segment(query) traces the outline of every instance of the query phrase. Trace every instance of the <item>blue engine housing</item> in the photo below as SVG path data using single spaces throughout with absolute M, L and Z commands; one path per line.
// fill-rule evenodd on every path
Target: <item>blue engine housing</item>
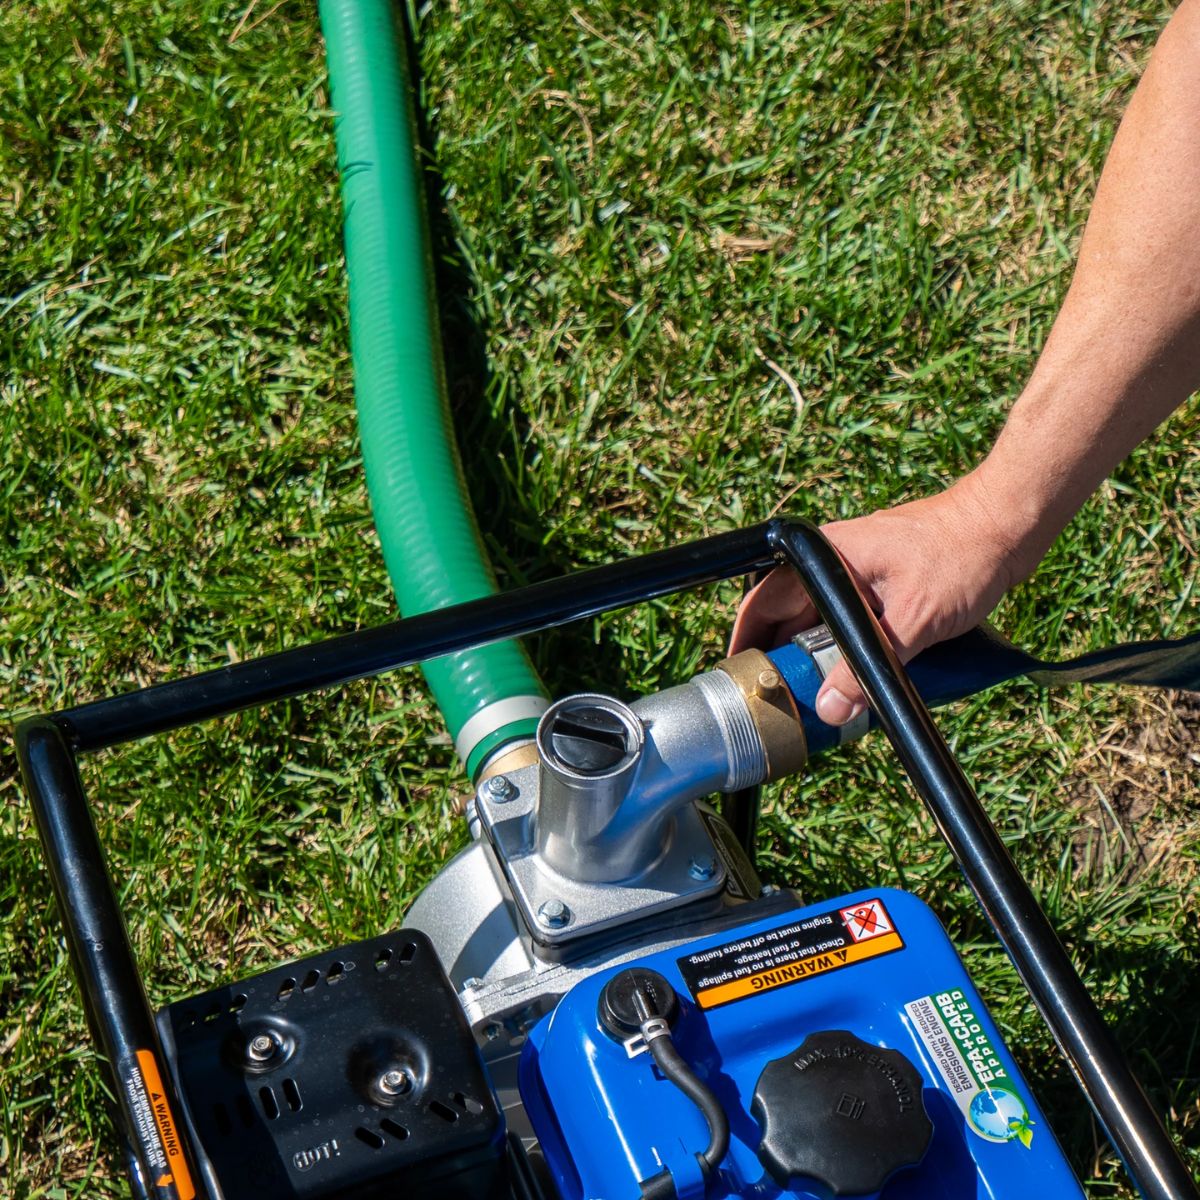
M 521 1061 L 521 1095 L 563 1200 L 638 1200 L 641 1182 L 668 1169 L 680 1200 L 795 1197 L 828 1199 L 828 1190 L 787 1190 L 766 1170 L 758 1155 L 763 1130 L 751 1111 L 756 1085 L 767 1062 L 794 1053 L 811 1033 L 845 1030 L 872 1046 L 900 1051 L 917 1070 L 933 1135 L 920 1163 L 898 1170 L 870 1200 L 1081 1199 L 1084 1194 L 939 921 L 921 901 L 901 891 L 880 889 L 794 910 L 599 973 L 574 988 L 530 1033 Z M 658 971 L 673 986 L 681 1003 L 672 1038 L 682 1055 L 719 1098 L 731 1122 L 732 1144 L 716 1175 L 706 1182 L 694 1157 L 708 1143 L 708 1127 L 698 1108 L 656 1070 L 647 1052 L 637 1054 L 602 1027 L 597 1010 L 608 979 L 634 965 Z

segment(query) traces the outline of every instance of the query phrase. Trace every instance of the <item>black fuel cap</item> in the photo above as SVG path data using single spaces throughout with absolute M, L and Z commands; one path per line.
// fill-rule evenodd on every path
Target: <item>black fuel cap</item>
M 862 1197 L 877 1194 L 896 1171 L 920 1162 L 929 1144 L 933 1128 L 923 1106 L 921 1075 L 902 1053 L 868 1044 L 847 1031 L 833 1030 L 811 1034 L 795 1052 L 768 1062 L 757 1080 L 751 1110 L 764 1131 L 757 1155 L 774 1179 L 785 1190 L 814 1192 L 825 1197 Z
M 611 1036 L 622 1041 L 638 1032 L 642 1021 L 635 999 L 635 993 L 641 994 L 651 1015 L 665 1019 L 669 1025 L 674 1025 L 679 1007 L 677 995 L 670 983 L 659 973 L 645 967 L 634 967 L 622 971 L 610 979 L 601 993 L 598 1015 L 602 1025 Z

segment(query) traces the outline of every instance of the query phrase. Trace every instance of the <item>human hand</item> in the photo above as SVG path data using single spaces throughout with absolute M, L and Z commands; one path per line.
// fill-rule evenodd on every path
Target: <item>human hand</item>
M 973 476 L 966 476 L 943 493 L 855 519 L 827 524 L 822 530 L 849 567 L 900 658 L 906 662 L 931 644 L 966 633 L 988 614 L 1011 585 L 1023 578 L 1013 545 L 992 513 Z M 752 647 L 771 649 L 820 620 L 793 569 L 779 567 L 752 590 L 742 602 L 734 625 L 730 654 Z M 820 689 L 816 703 L 818 715 L 830 725 L 843 725 L 866 709 L 866 699 L 846 662 L 834 668 Z

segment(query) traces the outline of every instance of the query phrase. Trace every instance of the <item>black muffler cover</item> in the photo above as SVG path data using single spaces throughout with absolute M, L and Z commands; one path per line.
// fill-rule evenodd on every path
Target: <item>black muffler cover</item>
M 506 1196 L 504 1121 L 458 999 L 427 937 L 418 931 L 404 931 L 346 946 L 174 1004 L 158 1013 L 159 1029 L 210 1191 L 226 1200 L 325 1200 L 352 1195 L 357 1200 L 400 1195 L 412 1200 Z

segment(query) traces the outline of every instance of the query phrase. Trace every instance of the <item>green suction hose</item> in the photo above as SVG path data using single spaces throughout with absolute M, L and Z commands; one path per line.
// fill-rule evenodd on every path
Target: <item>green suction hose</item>
M 425 205 L 403 31 L 391 0 L 320 0 L 320 18 L 325 37 L 344 205 L 351 336 L 359 422 L 369 493 L 386 564 L 402 615 L 411 615 L 486 596 L 496 590 L 471 509 L 450 422 Z M 543 688 L 522 648 L 512 641 L 432 661 L 424 666 L 425 677 L 472 779 L 490 753 L 506 742 L 531 735 L 546 704 Z

